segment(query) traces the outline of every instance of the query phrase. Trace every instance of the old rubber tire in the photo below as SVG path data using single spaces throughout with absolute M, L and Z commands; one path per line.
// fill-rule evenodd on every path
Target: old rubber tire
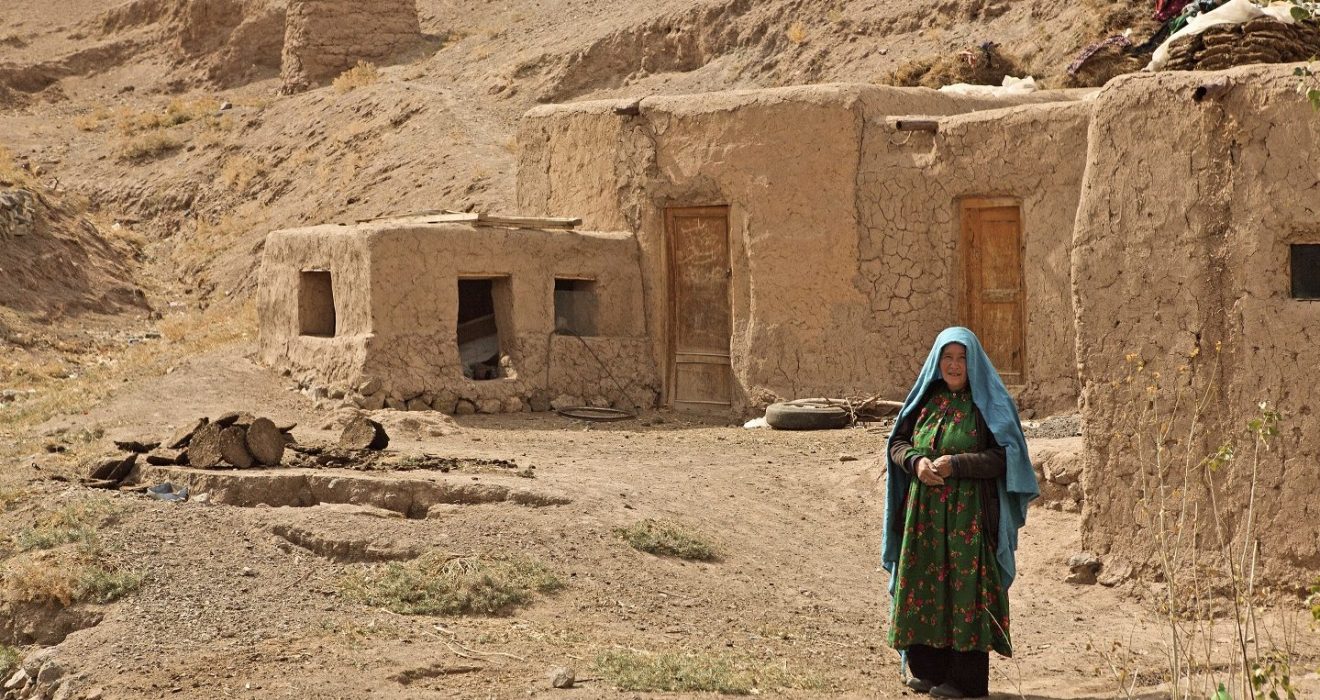
M 850 424 L 851 416 L 846 406 L 840 403 L 822 399 L 802 399 L 794 401 L 773 403 L 766 410 L 765 418 L 768 425 L 774 429 L 787 430 L 840 429 Z

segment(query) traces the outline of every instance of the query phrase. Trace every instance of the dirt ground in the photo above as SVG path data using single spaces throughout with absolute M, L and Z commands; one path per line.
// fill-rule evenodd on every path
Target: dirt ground
M 877 456 L 885 433 L 877 427 L 803 433 L 755 430 L 661 412 L 614 424 L 587 424 L 544 413 L 446 418 L 416 413 L 425 430 L 396 429 L 390 451 L 467 458 L 502 458 L 533 469 L 534 478 L 480 471 L 372 473 L 371 478 L 499 484 L 569 500 L 566 504 L 536 507 L 506 503 L 434 507 L 425 519 L 406 519 L 380 509 L 325 504 L 303 508 L 158 502 L 139 494 L 98 491 L 48 479 L 69 469 L 67 454 L 34 454 L 27 494 L 0 517 L 13 532 L 45 511 L 76 499 L 109 497 L 116 513 L 99 532 L 117 564 L 145 575 L 139 590 L 112 604 L 81 607 L 104 619 L 53 646 L 75 697 L 128 698 L 171 697 L 654 697 L 662 694 L 618 691 L 594 671 L 593 660 L 608 649 L 699 653 L 780 668 L 791 681 L 763 691 L 788 697 L 903 697 L 895 653 L 886 646 L 885 575 L 877 570 L 883 488 Z M 1112 587 L 1065 584 L 1067 558 L 1078 549 L 1078 515 L 1034 508 L 1021 540 L 1018 581 L 1012 591 L 1015 658 L 991 661 L 995 697 L 1058 698 L 1115 697 L 1117 668 L 1138 674 L 1138 695 L 1160 696 L 1155 683 L 1164 664 L 1165 627 L 1134 582 Z M 333 440 L 338 433 L 319 429 L 330 413 L 248 358 L 252 347 L 237 343 L 185 361 L 168 374 L 126 382 L 110 399 L 82 415 L 59 417 L 34 430 L 39 434 L 98 425 L 109 438 L 164 434 L 188 418 L 240 409 L 300 423 L 293 433 L 303 445 Z M 566 586 L 505 617 L 404 616 L 338 596 L 338 581 L 364 557 L 363 544 L 404 557 L 429 552 L 529 557 L 544 563 Z M 714 542 L 719 558 L 698 563 L 644 554 L 628 547 L 613 531 L 648 517 L 672 520 Z M 558 666 L 572 667 L 580 681 L 574 689 L 552 690 L 548 674 Z M 1292 642 L 1308 669 L 1320 663 L 1313 633 Z M 1317 674 L 1297 672 L 1300 687 L 1320 693 Z M 244 478 L 286 470 L 223 471 L 227 477 Z M 1300 605 L 1274 612 L 1300 626 Z

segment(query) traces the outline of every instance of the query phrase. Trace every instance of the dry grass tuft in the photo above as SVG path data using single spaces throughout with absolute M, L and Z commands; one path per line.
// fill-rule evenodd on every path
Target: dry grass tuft
M 367 605 L 383 607 L 398 614 L 443 615 L 498 615 L 508 613 L 512 608 L 530 603 L 535 594 L 553 592 L 563 587 L 562 582 L 540 563 L 519 558 L 495 559 L 428 554 L 412 562 L 361 567 L 347 574 L 340 582 L 341 595 Z
M 11 152 L 4 147 L 0 145 L 0 186 L 34 187 L 37 181 L 31 171 L 17 162 Z
M 983 46 L 973 46 L 961 51 L 940 56 L 930 56 L 910 61 L 897 68 L 884 82 L 897 86 L 938 88 L 949 84 L 964 83 L 982 85 L 1000 85 L 1005 75 L 1020 76 L 1024 74 L 1020 58 L 994 44 L 987 44 Z
M 22 551 L 49 549 L 70 543 L 94 544 L 97 528 L 116 510 L 107 499 L 93 498 L 67 504 L 58 509 L 43 513 L 34 525 L 15 534 L 13 539 Z
M 377 82 L 381 76 L 375 65 L 369 62 L 360 60 L 354 67 L 343 72 L 333 80 L 332 87 L 338 94 L 345 94 L 357 88 L 367 86 Z
M 713 546 L 701 538 L 682 529 L 679 525 L 669 522 L 646 519 L 626 528 L 619 528 L 614 531 L 633 548 L 643 552 L 664 556 L 671 556 L 683 559 L 699 561 L 711 561 L 716 559 L 717 555 Z
M 12 404 L 0 413 L 0 436 L 6 431 L 43 422 L 55 416 L 80 413 L 108 396 L 127 379 L 162 375 L 177 361 L 252 336 L 256 327 L 255 304 L 249 302 L 240 307 L 218 305 L 200 313 L 172 315 L 160 322 L 162 341 L 132 345 L 94 365 L 88 365 L 74 378 L 67 378 L 64 372 L 58 371 L 46 376 L 29 372 L 14 373 L 9 386 L 20 390 L 33 389 L 37 392 L 20 403 Z M 39 444 L 13 442 L 8 445 L 0 438 L 0 458 L 19 456 L 39 449 Z
M 184 145 L 182 140 L 170 134 L 158 132 L 151 132 L 121 140 L 115 147 L 113 152 L 116 159 L 122 162 L 137 162 L 158 157 L 178 149 Z
M 226 159 L 221 169 L 219 177 L 220 181 L 227 189 L 238 192 L 243 192 L 253 180 L 264 174 L 265 168 L 257 159 L 244 155 L 238 155 Z
M 788 689 L 821 690 L 825 685 L 818 679 L 808 675 L 792 675 L 783 667 L 759 660 L 697 652 L 654 654 L 622 649 L 600 653 L 593 664 L 596 672 L 621 690 L 635 691 L 686 692 L 710 692 L 741 695 L 756 694 L 768 689 Z
M 83 602 L 106 603 L 116 600 L 139 588 L 143 580 L 139 574 L 119 570 L 105 563 L 97 553 L 80 554 L 67 550 L 34 553 L 15 557 L 7 561 L 0 573 L 0 594 L 9 602 L 70 605 Z
M 130 135 L 145 131 L 164 129 L 186 123 L 215 113 L 220 105 L 215 100 L 209 99 L 188 100 L 173 99 L 161 110 L 135 112 L 126 108 L 120 110 L 117 120 L 117 128 L 125 135 Z
M 806 42 L 807 38 L 807 30 L 801 21 L 795 21 L 785 32 L 786 38 L 792 43 L 796 45 L 800 45 Z

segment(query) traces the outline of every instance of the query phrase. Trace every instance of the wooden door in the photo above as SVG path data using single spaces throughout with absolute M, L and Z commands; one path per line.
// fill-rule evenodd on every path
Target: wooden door
M 1006 385 L 1020 385 L 1024 382 L 1025 332 L 1025 316 L 1020 205 L 1016 200 L 1001 198 L 963 200 L 962 206 L 963 298 L 964 322 L 976 334 Z
M 666 386 L 669 403 L 676 407 L 729 407 L 731 394 L 730 347 L 731 325 L 730 294 L 730 262 L 728 232 L 728 207 L 707 207 L 668 208 L 665 212 L 670 300 L 669 337 L 670 358 Z

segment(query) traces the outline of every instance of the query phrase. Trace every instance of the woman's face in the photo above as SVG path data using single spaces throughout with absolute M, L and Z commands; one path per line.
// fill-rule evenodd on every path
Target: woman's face
M 966 348 L 958 343 L 951 343 L 942 348 L 939 364 L 941 373 L 949 388 L 954 391 L 960 391 L 967 386 Z

